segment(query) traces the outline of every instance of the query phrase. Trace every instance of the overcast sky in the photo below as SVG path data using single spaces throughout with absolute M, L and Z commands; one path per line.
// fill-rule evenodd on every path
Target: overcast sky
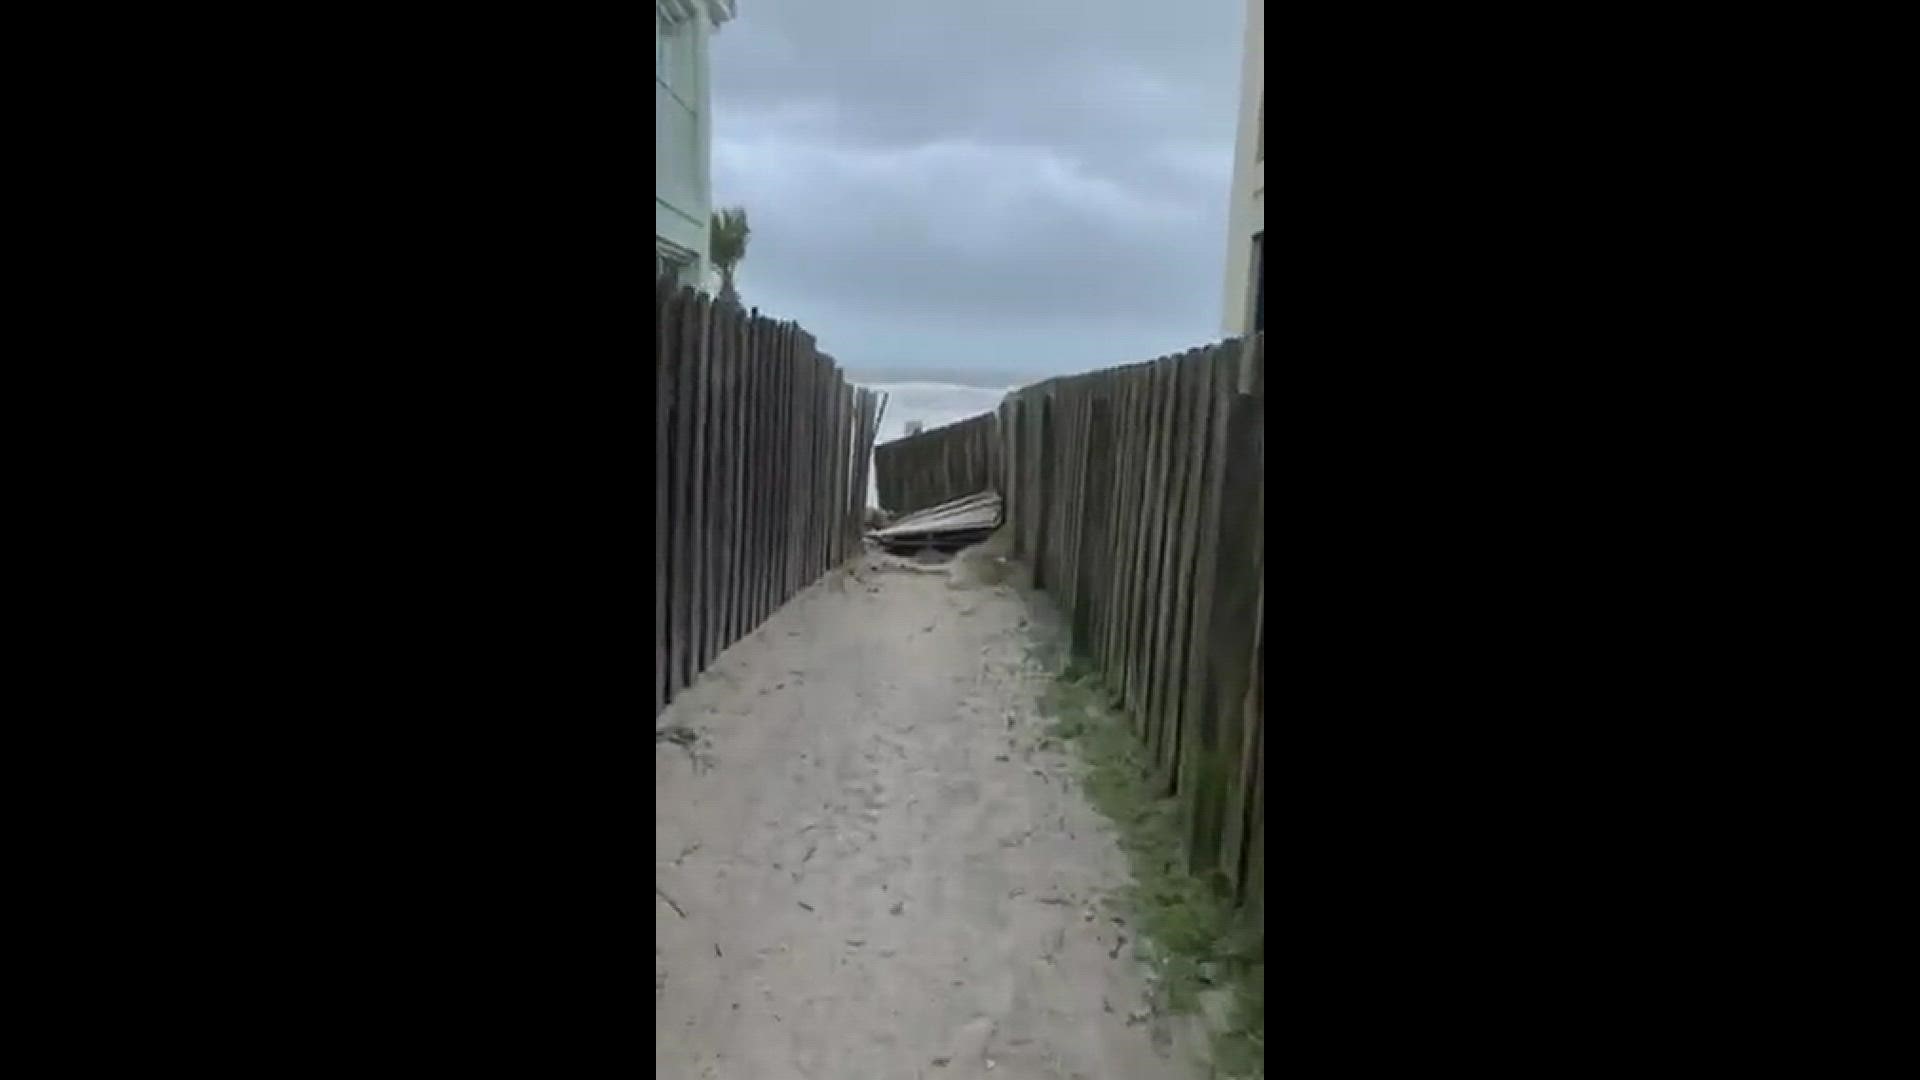
M 740 0 L 739 13 L 712 41 L 714 205 L 747 207 L 754 233 L 736 282 L 745 303 L 804 325 L 843 366 L 857 373 L 917 369 L 942 378 L 963 369 L 1002 385 L 1002 374 L 1054 374 L 1147 359 L 1219 338 L 1245 0 Z

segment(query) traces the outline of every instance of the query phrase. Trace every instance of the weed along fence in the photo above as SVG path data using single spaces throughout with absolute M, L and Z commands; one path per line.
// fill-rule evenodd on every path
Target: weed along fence
M 757 626 L 797 592 L 860 551 L 868 465 L 883 403 L 878 392 L 854 389 L 802 328 L 745 311 L 662 279 L 656 286 L 658 336 L 656 366 L 656 714 L 724 649 Z
M 946 477 L 953 459 L 971 459 L 971 431 L 996 432 L 989 482 L 1004 498 L 1013 551 L 1027 564 L 1034 585 L 1052 594 L 1069 624 L 1074 650 L 1127 713 L 1161 793 L 1179 797 L 1190 873 L 1223 876 L 1238 898 L 1258 907 L 1263 898 L 1263 596 L 1263 338 L 1256 336 L 1153 361 L 1040 383 L 1009 394 L 996 413 L 880 447 L 880 483 L 935 502 L 962 494 Z
M 875 488 L 881 507 L 896 514 L 911 513 L 995 488 L 999 472 L 1001 447 L 997 415 L 986 414 L 886 443 L 875 450 Z

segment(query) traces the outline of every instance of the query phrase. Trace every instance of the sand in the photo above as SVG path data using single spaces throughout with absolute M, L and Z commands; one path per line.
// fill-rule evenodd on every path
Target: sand
M 1028 620 L 1047 617 L 1010 586 L 989 583 L 999 541 L 934 567 L 873 553 L 813 586 L 723 655 L 656 723 L 691 742 L 656 741 L 656 1075 L 667 1080 L 910 1080 L 991 1076 L 998 1080 L 1184 1080 L 1205 1075 L 1190 1034 L 1147 1011 L 1147 981 L 1133 954 L 1132 928 L 1098 901 L 1126 880 L 1126 862 L 1105 822 L 1085 803 L 1066 752 L 1035 749 L 1046 723 L 1033 708 L 1043 677 Z

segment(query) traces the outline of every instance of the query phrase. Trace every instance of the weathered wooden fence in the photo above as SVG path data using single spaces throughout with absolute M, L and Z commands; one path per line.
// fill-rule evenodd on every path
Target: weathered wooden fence
M 854 389 L 800 327 L 744 311 L 663 279 L 657 283 L 656 460 L 656 714 L 724 649 L 765 620 L 778 606 L 833 567 L 860 552 L 868 466 L 882 402 L 877 392 Z
M 1004 497 L 1013 550 L 1031 573 L 1031 584 L 1053 594 L 1067 620 L 1075 650 L 1098 670 L 1149 751 L 1161 790 L 1182 800 L 1191 872 L 1224 875 L 1244 901 L 1262 904 L 1264 807 L 1262 654 L 1264 589 L 1263 338 L 1256 336 L 1153 361 L 1040 383 L 1008 395 L 987 429 L 997 434 L 991 483 Z M 879 482 L 935 501 L 967 492 L 950 487 L 943 471 L 964 446 L 959 432 L 988 418 L 977 418 L 879 448 L 898 456 L 880 467 Z
M 1002 443 L 996 415 L 989 413 L 883 444 L 875 450 L 875 488 L 881 507 L 898 515 L 913 512 L 997 487 L 1001 470 Z
M 1260 903 L 1264 884 L 1263 690 L 1260 684 L 1264 585 L 1263 338 L 1256 336 L 1135 365 L 1045 382 L 1011 394 L 1000 410 L 999 427 L 1006 435 L 1004 487 L 1015 552 L 1029 566 L 1033 584 L 1053 594 L 1068 619 L 1074 646 L 1102 675 L 1149 750 L 1161 790 L 1182 800 L 1192 872 L 1223 874 L 1242 897 Z

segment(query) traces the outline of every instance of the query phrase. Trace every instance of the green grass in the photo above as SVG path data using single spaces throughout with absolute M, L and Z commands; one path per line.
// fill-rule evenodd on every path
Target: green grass
M 1135 956 L 1152 963 L 1159 972 L 1165 1007 L 1174 1013 L 1194 1011 L 1207 990 L 1228 990 L 1233 1002 L 1227 1029 L 1216 1033 L 1213 1046 L 1216 1075 L 1225 1078 L 1261 1077 L 1264 1069 L 1264 929 L 1236 912 L 1223 875 L 1196 878 L 1187 872 L 1179 799 L 1157 797 L 1152 765 L 1124 717 L 1109 708 L 1107 689 L 1085 661 L 1075 658 L 1047 688 L 1039 704 L 1052 721 L 1047 735 L 1074 744 L 1083 763 L 1083 786 L 1094 806 L 1114 823 L 1133 870 L 1134 882 L 1108 901 L 1133 921 L 1136 931 Z

